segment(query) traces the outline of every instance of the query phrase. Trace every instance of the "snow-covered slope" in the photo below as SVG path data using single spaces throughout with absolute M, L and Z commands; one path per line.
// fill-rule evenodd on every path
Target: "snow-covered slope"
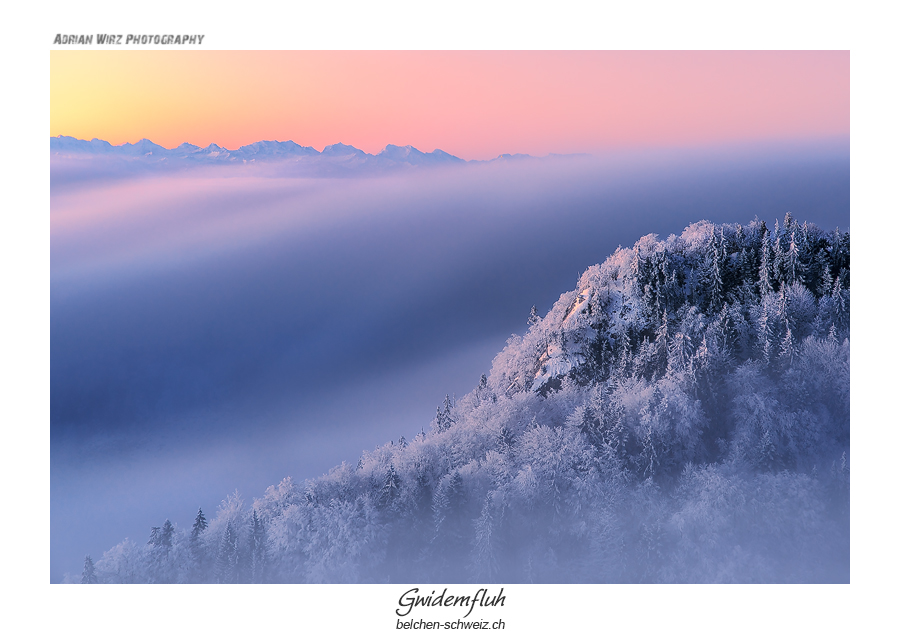
M 564 293 L 543 318 L 533 313 L 527 333 L 512 336 L 473 391 L 457 400 L 445 399 L 427 431 L 383 445 L 304 484 L 286 479 L 250 503 L 229 495 L 209 524 L 200 512 L 192 531 L 155 528 L 147 545 L 126 541 L 104 554 L 95 567 L 98 580 L 108 582 L 742 582 L 849 582 L 849 233 L 823 231 L 787 216 L 782 224 L 715 225 L 701 221 L 664 240 L 650 234 L 586 270 L 574 290 Z

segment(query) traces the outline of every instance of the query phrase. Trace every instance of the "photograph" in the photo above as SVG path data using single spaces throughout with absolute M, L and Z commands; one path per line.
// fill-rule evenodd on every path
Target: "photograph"
M 849 50 L 216 50 L 198 33 L 60 34 L 50 55 L 49 326 L 50 584 L 401 584 L 398 617 L 411 618 L 453 598 L 446 587 L 472 588 L 453 600 L 487 614 L 520 584 L 850 584 L 850 54 Z

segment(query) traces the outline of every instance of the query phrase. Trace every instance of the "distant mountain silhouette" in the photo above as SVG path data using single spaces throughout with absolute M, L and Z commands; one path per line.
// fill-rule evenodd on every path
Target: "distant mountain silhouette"
M 364 168 L 387 169 L 406 166 L 439 166 L 470 163 L 505 162 L 513 160 L 539 160 L 527 154 L 502 154 L 489 161 L 465 160 L 439 149 L 426 153 L 410 145 L 400 146 L 389 144 L 380 152 L 373 155 L 345 143 L 336 143 L 325 147 L 321 152 L 312 147 L 299 145 L 293 141 L 259 141 L 230 150 L 213 143 L 204 148 L 186 142 L 170 150 L 147 139 L 116 146 L 96 138 L 89 141 L 61 135 L 50 138 L 50 154 L 60 159 L 89 157 L 120 158 L 148 165 L 216 165 L 258 163 L 293 163 L 325 171 Z M 588 156 L 551 154 L 548 159 L 570 156 Z

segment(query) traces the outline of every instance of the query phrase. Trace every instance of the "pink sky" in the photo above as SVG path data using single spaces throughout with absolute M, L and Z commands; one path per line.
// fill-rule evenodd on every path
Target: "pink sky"
M 340 141 L 373 153 L 392 143 L 429 151 L 438 148 L 467 159 L 491 158 L 502 152 L 534 154 L 588 152 L 622 148 L 699 146 L 760 141 L 801 140 L 850 135 L 850 54 L 846 51 L 808 52 L 627 52 L 325 51 L 51 51 L 51 133 L 123 143 L 146 138 L 170 148 L 185 141 L 204 146 L 214 142 L 231 149 L 259 140 L 290 140 L 319 149 Z

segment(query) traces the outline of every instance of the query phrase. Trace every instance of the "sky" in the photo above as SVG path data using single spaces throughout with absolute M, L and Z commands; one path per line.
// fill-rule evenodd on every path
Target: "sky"
M 440 149 L 465 159 L 490 159 L 502 153 L 592 153 L 627 148 L 688 147 L 848 137 L 850 122 L 850 51 L 655 51 L 165 51 L 54 50 L 50 52 L 50 135 L 96 138 L 119 144 L 147 138 L 170 149 L 186 141 L 202 147 L 212 143 L 231 149 L 260 140 L 289 140 L 318 149 L 340 141 L 374 154 L 389 144 L 412 145 L 425 152 Z

